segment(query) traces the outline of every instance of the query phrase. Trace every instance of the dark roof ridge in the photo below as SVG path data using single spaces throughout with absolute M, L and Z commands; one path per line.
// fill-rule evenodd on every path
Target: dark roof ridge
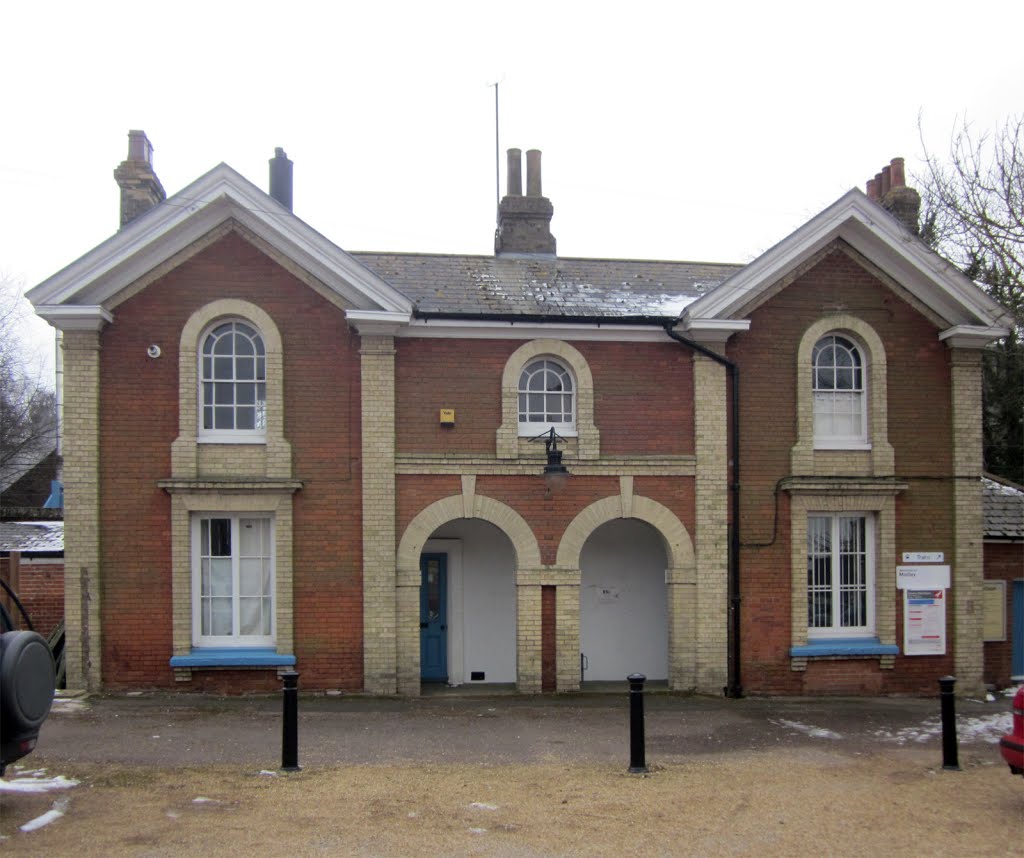
M 536 255 L 536 259 L 551 262 L 601 262 L 676 265 L 693 265 L 729 268 L 743 268 L 748 263 L 711 262 L 697 260 L 653 259 L 625 257 L 547 256 Z M 412 257 L 489 259 L 499 261 L 504 258 L 517 260 L 529 260 L 532 256 L 525 254 L 503 257 L 490 254 L 425 252 L 407 251 L 362 250 L 347 250 L 349 254 L 357 257 L 363 255 Z

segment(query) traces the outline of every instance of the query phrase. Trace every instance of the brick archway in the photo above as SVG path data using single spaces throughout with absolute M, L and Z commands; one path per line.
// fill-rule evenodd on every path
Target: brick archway
M 533 532 L 522 516 L 506 504 L 489 497 L 474 494 L 475 478 L 463 477 L 463 493 L 436 501 L 425 508 L 409 523 L 401 537 L 397 553 L 396 599 L 397 611 L 396 621 L 398 689 L 401 694 L 418 695 L 420 686 L 419 595 L 421 581 L 420 555 L 428 539 L 442 525 L 457 519 L 479 519 L 494 525 L 511 540 L 515 554 L 517 583 L 524 570 L 537 570 L 541 566 L 539 546 Z
M 608 497 L 590 504 L 576 516 L 564 533 L 557 552 L 557 567 L 575 578 L 578 588 L 581 577 L 580 558 L 584 544 L 593 532 L 605 523 L 622 518 L 633 518 L 649 524 L 661 535 L 664 543 L 667 565 L 666 576 L 668 619 L 668 648 L 669 684 L 672 689 L 689 690 L 696 687 L 697 646 L 696 629 L 698 590 L 695 552 L 690 534 L 675 514 L 665 506 L 647 497 L 632 495 L 632 478 L 622 478 L 622 490 L 619 496 Z M 559 617 L 559 627 L 570 625 L 576 630 L 576 638 L 571 650 L 559 655 L 560 660 L 578 659 L 579 639 L 579 598 L 573 601 L 576 616 Z

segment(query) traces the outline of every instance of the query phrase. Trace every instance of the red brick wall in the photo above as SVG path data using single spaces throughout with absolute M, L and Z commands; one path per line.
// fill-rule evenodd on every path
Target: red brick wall
M 101 334 L 101 468 L 102 554 L 104 581 L 103 656 L 105 680 L 112 686 L 176 685 L 171 671 L 170 498 L 156 483 L 170 476 L 170 447 L 178 433 L 178 346 L 183 325 L 196 309 L 219 298 L 239 298 L 260 306 L 274 319 L 283 340 L 285 375 L 285 436 L 292 445 L 294 473 L 305 484 L 295 497 L 294 541 L 296 654 L 305 685 L 359 690 L 362 684 L 361 536 L 358 347 L 341 312 L 237 235 L 231 233 L 114 309 L 116 321 Z M 162 357 L 153 361 L 145 353 L 149 343 L 161 345 Z M 225 673 L 213 673 L 202 682 L 226 683 Z M 244 683 L 262 682 L 246 672 Z
M 17 581 L 11 581 L 10 560 L 7 556 L 0 558 L 0 579 L 9 583 L 28 615 L 35 630 L 46 637 L 64 617 L 64 564 L 61 558 L 29 561 L 23 555 L 17 565 Z M 17 627 L 23 629 L 28 627 L 16 606 L 2 598 Z
M 986 580 L 1000 580 L 1006 582 L 1006 640 L 1000 642 L 992 641 L 984 643 L 984 681 L 999 688 L 1009 686 L 1012 673 L 1012 647 L 1015 641 L 1018 647 L 1024 645 L 1024 630 L 1013 628 L 1013 608 L 1012 604 L 1013 582 L 1024 579 L 1024 542 L 1006 543 L 986 542 L 984 546 L 984 576 Z
M 512 353 L 522 345 L 522 341 L 399 339 L 396 346 L 397 384 L 396 447 L 399 453 L 477 453 L 494 455 L 496 431 L 502 421 L 501 384 L 505 364 Z M 689 454 L 693 452 L 693 415 L 692 358 L 689 351 L 674 343 L 658 344 L 572 342 L 587 361 L 594 379 L 594 417 L 601 434 L 601 450 L 604 455 Z M 456 413 L 456 426 L 446 429 L 439 426 L 439 409 L 452 407 Z
M 935 677 L 952 672 L 952 657 L 897 657 L 895 670 L 880 670 L 877 659 L 811 661 L 806 672 L 791 672 L 788 652 L 791 642 L 790 508 L 788 494 L 777 489 L 778 481 L 790 474 L 790 451 L 796 440 L 796 354 L 804 330 L 836 306 L 868 323 L 883 340 L 888 364 L 888 433 L 895 452 L 895 473 L 911 487 L 896 500 L 896 554 L 905 551 L 941 551 L 953 556 L 952 457 L 949 357 L 932 324 L 844 252 L 830 254 L 754 312 L 750 332 L 734 336 L 727 355 L 739 364 L 741 401 L 741 469 L 742 683 L 751 693 L 914 693 L 934 690 Z M 897 639 L 902 650 L 902 596 L 898 593 Z M 948 653 L 953 653 L 952 620 L 949 616 Z

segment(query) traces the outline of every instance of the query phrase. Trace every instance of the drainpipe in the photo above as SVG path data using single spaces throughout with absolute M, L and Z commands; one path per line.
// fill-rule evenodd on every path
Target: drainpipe
M 726 696 L 732 698 L 742 698 L 741 670 L 740 607 L 741 603 L 739 554 L 740 540 L 739 514 L 740 460 L 739 433 L 739 376 L 736 364 L 719 354 L 679 334 L 672 329 L 673 322 L 664 325 L 665 333 L 672 339 L 725 367 L 731 383 L 732 403 L 730 454 L 732 461 L 732 479 L 729 486 L 732 524 L 730 535 L 728 563 L 728 594 L 729 614 L 727 647 L 728 651 L 728 683 L 724 691 Z

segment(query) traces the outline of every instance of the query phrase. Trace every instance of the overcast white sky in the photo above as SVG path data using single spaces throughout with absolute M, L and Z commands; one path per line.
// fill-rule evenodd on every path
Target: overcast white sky
M 5 131 L 0 139 L 0 271 L 30 289 L 117 230 L 119 195 L 111 171 L 127 155 L 127 130 L 144 128 L 155 147 L 155 169 L 170 195 L 223 160 L 264 189 L 273 148 L 281 145 L 295 163 L 294 212 L 345 250 L 492 253 L 495 198 L 494 80 L 500 85 L 501 165 L 506 147 L 543 150 L 543 190 L 553 203 L 559 255 L 748 262 L 855 185 L 859 187 L 894 156 L 905 156 L 909 173 L 921 169 L 918 115 L 930 148 L 945 152 L 951 130 L 964 115 L 981 130 L 1024 110 L 1024 2 L 955 2 L 764 3 L 438 2 L 111 2 L 8 3 L 2 16 Z

